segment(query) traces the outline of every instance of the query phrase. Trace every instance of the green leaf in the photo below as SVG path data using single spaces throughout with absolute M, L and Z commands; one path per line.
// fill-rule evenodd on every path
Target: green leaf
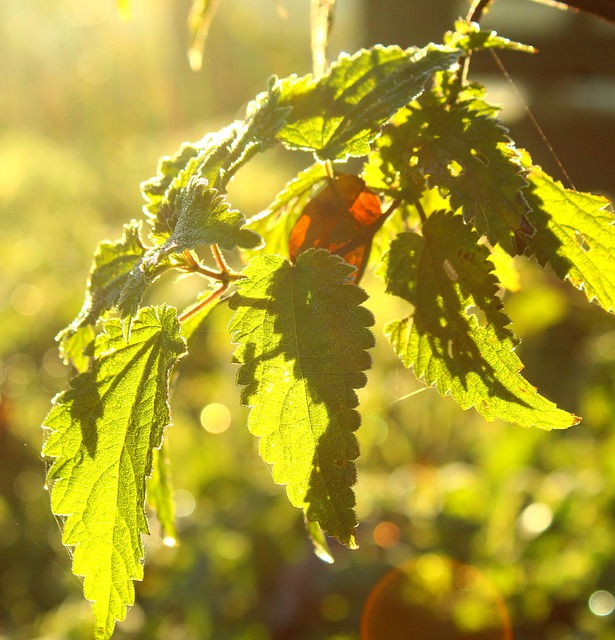
M 478 236 L 459 216 L 438 210 L 429 217 L 423 227 L 423 237 L 411 232 L 402 234 L 393 243 L 381 270 L 387 282 L 387 291 L 410 302 L 415 307 L 412 316 L 385 325 L 385 333 L 402 361 L 430 386 L 435 384 L 442 395 L 451 394 L 464 410 L 472 406 L 489 421 L 497 417 L 526 427 L 535 426 L 545 429 L 565 428 L 579 422 L 578 418 L 560 409 L 536 392 L 535 388 L 520 375 L 522 364 L 514 351 L 519 341 L 507 327 L 509 320 L 502 311 L 487 247 L 478 244 Z
M 90 358 L 86 355 L 86 350 L 95 338 L 95 331 L 93 326 L 88 324 L 82 326 L 75 330 L 69 327 L 57 335 L 56 338 L 59 342 L 60 355 L 66 364 L 72 364 L 78 372 L 85 372 L 89 366 Z
M 231 249 L 238 245 L 249 248 L 254 248 L 262 243 L 261 237 L 253 231 L 245 228 L 245 217 L 241 212 L 234 210 L 224 196 L 215 189 L 208 186 L 207 180 L 193 175 L 188 181 L 185 187 L 175 192 L 172 203 L 176 210 L 174 228 L 169 238 L 159 247 L 154 247 L 146 252 L 141 261 L 131 271 L 119 298 L 118 307 L 124 315 L 133 315 L 139 306 L 146 290 L 162 273 L 175 266 L 174 259 L 179 261 L 182 252 L 207 245 L 217 244 L 225 249 Z
M 247 105 L 245 120 L 239 120 L 215 133 L 209 133 L 198 143 L 184 143 L 174 156 L 162 158 L 158 168 L 159 175 L 141 185 L 142 192 L 147 202 L 144 209 L 152 228 L 151 237 L 154 244 L 162 244 L 171 236 L 177 223 L 179 210 L 176 202 L 193 178 L 204 178 L 210 187 L 223 194 L 229 181 L 242 165 L 256 154 L 265 150 L 276 142 L 276 134 L 282 126 L 289 109 L 279 105 L 280 83 L 273 78 L 267 91 L 260 94 Z
M 371 142 L 379 135 L 382 125 L 400 109 L 418 96 L 429 78 L 436 72 L 448 69 L 468 50 L 494 47 L 527 51 L 533 49 L 498 36 L 493 31 L 481 32 L 475 23 L 458 22 L 456 32 L 447 34 L 445 45 L 430 44 L 421 49 L 377 46 L 362 50 L 351 56 L 343 54 L 331 66 L 328 73 L 317 80 L 311 75 L 298 78 L 292 77 L 282 81 L 281 105 L 293 107 L 285 125 L 277 135 L 288 148 L 314 151 L 321 160 L 345 160 L 349 156 L 359 157 L 369 154 Z
M 594 300 L 609 313 L 615 310 L 615 217 L 609 201 L 604 197 L 564 188 L 562 184 L 554 180 L 536 166 L 531 166 L 527 178 L 529 182 L 528 199 L 533 210 L 531 221 L 536 230 L 533 236 L 526 239 L 529 251 L 541 265 L 550 264 L 559 278 L 568 280 L 577 288 L 584 291 L 590 301 Z
M 317 522 L 325 532 L 351 548 L 356 546 L 354 531 L 357 521 L 353 509 L 355 501 L 351 487 L 356 480 L 355 460 L 360 452 L 354 432 L 360 424 L 355 389 L 364 386 L 371 361 L 367 351 L 375 343 L 369 327 L 373 324 L 373 316 L 360 304 L 367 298 L 363 290 L 349 283 L 353 269 L 340 258 L 322 250 L 309 250 L 300 256 L 294 266 L 278 255 L 257 255 L 245 271 L 246 279 L 238 281 L 238 291 L 229 304 L 235 312 L 229 328 L 238 346 L 233 361 L 242 364 L 237 380 L 243 386 L 242 402 L 251 408 L 248 423 L 250 431 L 260 439 L 259 452 L 264 461 L 271 464 L 274 482 L 286 485 L 290 503 L 304 510 L 308 521 Z
M 153 449 L 152 472 L 147 485 L 147 502 L 155 509 L 157 518 L 161 527 L 161 536 L 166 546 L 175 546 L 178 538 L 175 521 L 170 465 L 163 441 L 160 449 Z
M 104 241 L 97 247 L 89 276 L 84 303 L 80 312 L 73 322 L 62 332 L 58 335 L 57 339 L 63 342 L 72 336 L 77 330 L 85 325 L 95 324 L 102 314 L 115 306 L 125 285 L 134 267 L 139 264 L 146 251 L 140 239 L 140 233 L 141 223 L 134 220 L 124 226 L 124 232 L 121 240 L 113 242 Z M 64 346 L 66 353 L 76 354 L 75 349 Z
M 387 146 L 381 146 L 382 161 L 389 175 L 396 174 L 400 176 L 402 196 L 411 196 L 424 188 L 425 179 L 430 187 L 437 187 L 444 197 L 448 197 L 453 210 L 461 208 L 465 220 L 472 223 L 481 234 L 486 234 L 492 244 L 500 244 L 512 255 L 517 251 L 517 236 L 521 233 L 528 235 L 533 231 L 527 217 L 530 208 L 523 195 L 525 184 L 521 156 L 508 136 L 508 130 L 497 117 L 499 108 L 484 101 L 485 88 L 475 83 L 466 85 L 460 92 L 454 74 L 437 74 L 432 88 L 399 115 Z
M 344 160 L 349 156 L 363 156 L 369 153 L 369 143 L 379 134 L 381 125 L 393 116 L 397 110 L 415 98 L 421 91 L 425 83 L 435 71 L 450 67 L 461 54 L 461 50 L 431 44 L 423 49 L 402 49 L 395 46 L 385 47 L 378 45 L 370 49 L 361 50 L 352 56 L 344 54 L 330 67 L 329 73 L 317 81 L 310 75 L 299 78 L 291 77 L 282 82 L 282 94 L 281 105 L 293 107 L 286 124 L 277 135 L 288 148 L 311 150 L 322 160 Z
M 103 321 L 103 332 L 95 339 L 91 368 L 72 379 L 70 389 L 58 395 L 42 426 L 48 430 L 42 454 L 53 459 L 47 475 L 53 513 L 64 520 L 62 543 L 74 548 L 73 573 L 84 577 L 84 595 L 92 602 L 96 621 L 95 638 L 100 640 L 110 639 L 116 620 L 124 620 L 127 605 L 134 603 L 134 581 L 143 577 L 143 547 L 141 535 L 149 531 L 144 509 L 146 480 L 152 470 L 152 451 L 161 446 L 164 428 L 171 422 L 168 402 L 169 378 L 173 367 L 185 352 L 185 343 L 180 334 L 175 310 L 167 307 L 143 308 L 132 322 L 129 338 L 129 324 L 115 319 Z

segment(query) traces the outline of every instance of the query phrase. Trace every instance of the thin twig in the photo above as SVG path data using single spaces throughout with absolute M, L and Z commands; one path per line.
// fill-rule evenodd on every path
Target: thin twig
M 204 308 L 216 300 L 227 290 L 229 286 L 227 282 L 223 282 L 219 288 L 211 293 L 210 295 L 199 303 L 188 309 L 178 317 L 180 323 L 183 323 L 198 313 Z

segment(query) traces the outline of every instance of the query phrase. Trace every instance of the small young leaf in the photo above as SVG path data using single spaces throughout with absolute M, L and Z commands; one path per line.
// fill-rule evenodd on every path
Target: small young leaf
M 608 312 L 615 311 L 615 217 L 610 202 L 602 196 L 565 189 L 561 183 L 553 180 L 537 166 L 531 166 L 527 178 L 529 182 L 528 199 L 533 210 L 531 221 L 536 230 L 533 236 L 524 239 L 528 246 L 528 252 L 534 255 L 538 262 L 544 266 L 548 261 L 559 278 L 568 280 L 577 288 L 584 291 L 590 301 L 594 300 Z
M 229 181 L 241 166 L 256 154 L 265 150 L 276 142 L 276 135 L 284 123 L 289 107 L 278 105 L 281 85 L 274 77 L 267 91 L 260 94 L 247 105 L 245 120 L 239 120 L 215 133 L 209 133 L 198 143 L 184 143 L 174 156 L 162 158 L 158 170 L 159 175 L 141 185 L 142 193 L 147 202 L 144 209 L 152 227 L 151 238 L 156 245 L 163 244 L 173 232 L 178 219 L 176 200 L 193 178 L 204 178 L 210 187 L 223 194 Z
M 490 271 L 489 250 L 478 243 L 478 235 L 457 215 L 440 211 L 432 214 L 423 226 L 423 237 L 413 233 L 402 233 L 393 244 L 383 266 L 388 291 L 410 302 L 414 307 L 413 316 L 385 325 L 385 333 L 405 365 L 412 368 L 430 386 L 435 384 L 442 395 L 451 394 L 464 410 L 472 406 L 489 421 L 497 417 L 526 427 L 535 426 L 545 429 L 565 428 L 577 423 L 580 419 L 560 409 L 539 394 L 520 374 L 522 364 L 514 352 L 518 340 L 507 327 L 509 320 L 501 310 L 501 303 L 496 294 L 496 282 Z M 485 317 L 482 323 L 471 310 L 475 309 Z
M 72 379 L 70 389 L 58 395 L 42 426 L 48 430 L 43 448 L 43 455 L 53 459 L 47 475 L 53 513 L 64 520 L 62 543 L 74 548 L 73 573 L 84 577 L 84 595 L 92 602 L 96 621 L 95 638 L 100 640 L 110 639 L 116 620 L 124 620 L 127 605 L 134 603 L 134 587 L 131 581 L 141 579 L 143 574 L 143 547 L 141 536 L 148 528 L 144 507 L 146 481 L 151 472 L 152 450 L 161 447 L 164 428 L 171 422 L 168 398 L 170 371 L 185 352 L 185 341 L 181 338 L 175 310 L 167 307 L 143 308 L 133 322 L 128 340 L 128 321 L 103 320 L 103 332 L 95 339 L 91 368 Z
M 322 250 L 310 250 L 298 257 L 294 266 L 279 256 L 261 255 L 255 257 L 245 271 L 246 279 L 238 281 L 238 291 L 229 304 L 235 312 L 229 328 L 238 346 L 233 361 L 242 364 L 237 380 L 243 386 L 242 403 L 251 407 L 248 423 L 250 431 L 260 438 L 259 450 L 264 461 L 271 464 L 274 482 L 286 485 L 290 503 L 304 510 L 308 521 L 316 522 L 330 535 L 351 548 L 356 546 L 354 530 L 357 523 L 353 509 L 355 502 L 352 486 L 357 479 L 353 460 L 360 454 L 354 432 L 360 424 L 355 389 L 364 386 L 371 361 L 367 351 L 375 343 L 369 327 L 373 324 L 373 316 L 360 304 L 367 298 L 362 289 L 349 283 L 353 269 L 340 258 Z
M 165 204 L 164 208 L 174 207 L 173 213 L 168 215 L 175 219 L 172 233 L 162 245 L 148 250 L 139 263 L 131 271 L 120 296 L 118 307 L 124 315 L 134 315 L 140 304 L 145 290 L 166 270 L 173 267 L 174 255 L 178 259 L 181 252 L 216 243 L 226 250 L 238 246 L 253 248 L 263 243 L 261 237 L 250 229 L 245 228 L 245 217 L 241 212 L 234 210 L 224 196 L 215 189 L 208 186 L 207 180 L 193 175 L 182 189 L 174 192 L 172 202 Z

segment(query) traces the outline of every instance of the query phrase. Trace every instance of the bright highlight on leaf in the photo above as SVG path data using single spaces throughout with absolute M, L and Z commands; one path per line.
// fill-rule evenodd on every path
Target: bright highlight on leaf
M 235 312 L 229 328 L 238 346 L 233 360 L 242 364 L 237 380 L 243 386 L 242 403 L 251 407 L 248 423 L 249 430 L 260 439 L 259 451 L 264 461 L 271 465 L 274 482 L 286 485 L 290 503 L 304 510 L 308 520 L 319 524 L 325 532 L 350 548 L 356 547 L 354 530 L 357 524 L 352 487 L 356 480 L 354 461 L 360 452 L 354 432 L 360 424 L 355 389 L 366 385 L 364 372 L 372 363 L 366 350 L 375 344 L 369 327 L 374 323 L 371 313 L 359 305 L 367 298 L 363 290 L 349 283 L 353 269 L 340 258 L 322 250 L 310 250 L 299 257 L 293 266 L 279 256 L 263 255 L 253 259 L 230 305 Z
M 48 431 L 43 449 L 44 456 L 53 460 L 46 478 L 51 490 L 52 511 L 64 521 L 62 542 L 74 548 L 73 573 L 84 578 L 84 595 L 92 602 L 96 620 L 95 639 L 105 640 L 111 637 L 116 620 L 124 620 L 127 605 L 134 604 L 134 587 L 131 581 L 143 579 L 143 551 L 142 534 L 149 533 L 144 507 L 146 482 L 152 470 L 153 450 L 161 447 L 164 429 L 171 422 L 168 401 L 169 379 L 172 369 L 185 352 L 185 341 L 181 338 L 175 310 L 168 307 L 142 308 L 129 329 L 129 321 L 109 320 L 103 323 L 103 332 L 96 338 L 90 369 L 72 379 L 70 389 L 58 395 L 43 425 Z
M 530 183 L 528 198 L 533 210 L 531 221 L 536 230 L 533 236 L 527 239 L 529 250 L 543 267 L 548 262 L 561 280 L 568 279 L 577 288 L 584 291 L 590 301 L 595 301 L 605 310 L 611 312 L 615 311 L 615 216 L 610 202 L 604 197 L 566 189 L 536 166 L 531 166 L 527 177 Z
M 473 407 L 488 420 L 499 418 L 526 427 L 535 426 L 545 429 L 566 428 L 579 422 L 578 418 L 560 409 L 539 394 L 520 374 L 522 364 L 514 352 L 518 340 L 507 327 L 510 321 L 501 310 L 501 303 L 496 295 L 496 281 L 492 275 L 488 248 L 478 244 L 478 236 L 465 224 L 460 216 L 438 210 L 429 217 L 423 227 L 423 237 L 413 233 L 402 234 L 393 243 L 382 269 L 389 291 L 414 305 L 413 316 L 386 324 L 385 332 L 402 361 L 429 385 L 436 385 L 442 395 L 450 394 L 465 409 Z

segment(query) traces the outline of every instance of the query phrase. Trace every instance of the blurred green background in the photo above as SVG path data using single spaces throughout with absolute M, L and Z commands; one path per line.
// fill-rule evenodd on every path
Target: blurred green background
M 519 262 L 522 288 L 504 301 L 523 343 L 519 350 L 528 378 L 549 397 L 585 419 L 580 426 L 561 433 L 543 433 L 499 423 L 488 424 L 431 390 L 405 398 L 420 386 L 395 359 L 380 333 L 383 322 L 406 312 L 402 305 L 383 296 L 375 279 L 364 280 L 377 316 L 378 341 L 368 387 L 361 392 L 364 423 L 360 430 L 358 552 L 334 547 L 331 567 L 314 557 L 298 511 L 291 507 L 256 454 L 256 440 L 248 434 L 231 363 L 226 310 L 219 309 L 182 366 L 173 401 L 174 423 L 167 438 L 173 468 L 180 546 L 164 547 L 155 519 L 147 541 L 146 579 L 137 585 L 137 603 L 115 633 L 117 638 L 175 640 L 329 640 L 450 638 L 538 640 L 615 639 L 615 322 L 582 296 L 526 262 Z M 113 0 L 2 0 L 0 7 L 0 250 L 0 639 L 80 640 L 92 637 L 92 617 L 50 511 L 40 456 L 41 422 L 52 396 L 66 385 L 68 372 L 58 359 L 53 337 L 79 310 L 91 255 L 100 239 L 120 237 L 122 223 L 140 215 L 139 182 L 153 176 L 158 157 L 236 117 L 272 74 L 306 73 L 310 70 L 308 0 L 234 0 L 223 3 L 211 31 L 201 73 L 188 70 L 186 24 L 189 1 L 133 0 L 131 21 L 119 21 Z M 561 12 L 523 0 L 498 0 L 483 24 L 540 48 L 538 56 L 501 55 L 524 99 L 541 124 L 577 188 L 614 195 L 615 91 L 615 27 L 594 18 Z M 468 6 L 464 0 L 339 0 L 331 54 L 380 42 L 423 45 L 439 37 Z M 247 166 L 232 186 L 231 200 L 248 215 L 258 212 L 308 158 L 274 150 Z M 487 56 L 474 59 L 471 76 L 486 83 L 519 145 L 528 147 L 536 161 L 560 178 L 556 164 L 530 123 L 520 99 Z M 404 592 L 410 600 L 401 609 L 384 596 Z M 195 293 L 184 280 L 175 287 L 182 300 Z

